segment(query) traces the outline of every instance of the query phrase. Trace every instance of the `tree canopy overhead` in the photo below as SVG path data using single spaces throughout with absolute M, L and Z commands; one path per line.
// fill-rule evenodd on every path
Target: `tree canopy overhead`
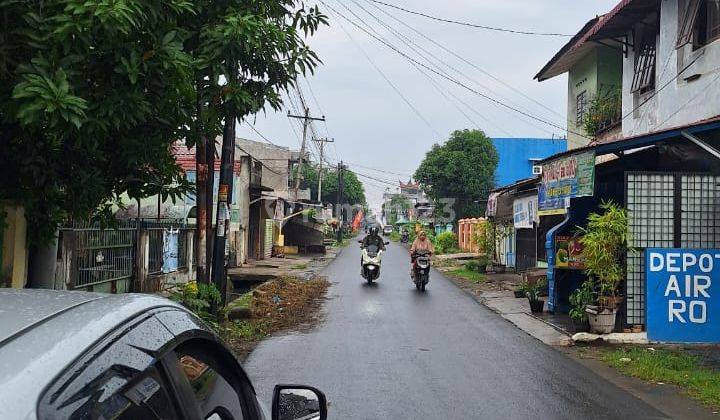
M 158 194 L 174 197 L 190 189 L 172 155 L 171 144 L 182 139 L 192 146 L 202 132 L 214 139 L 225 118 L 241 118 L 266 106 L 281 107 L 281 92 L 291 86 L 298 75 L 311 70 L 320 62 L 303 40 L 327 20 L 316 8 L 306 8 L 299 0 L 230 0 L 226 1 L 150 0 L 96 1 L 76 0 L 4 0 L 0 12 L 3 25 L 0 31 L 0 199 L 11 199 L 24 206 L 32 240 L 48 238 L 65 219 L 110 216 L 113 203 L 118 203 L 124 191 L 133 199 Z
M 495 172 L 498 162 L 498 156 L 492 141 L 480 130 L 466 130 L 455 130 L 444 144 L 435 144 L 427 154 L 415 173 L 415 179 L 419 181 L 427 195 L 437 203 L 442 204 L 443 200 L 449 200 L 454 203 L 453 208 L 456 219 L 467 217 L 477 217 L 483 212 L 489 192 L 494 186 Z

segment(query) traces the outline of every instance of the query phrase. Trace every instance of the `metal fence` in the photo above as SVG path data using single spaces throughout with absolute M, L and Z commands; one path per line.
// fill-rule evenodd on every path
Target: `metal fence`
M 99 290 L 120 291 L 130 291 L 132 279 L 136 278 L 138 260 L 137 259 L 138 239 L 140 234 L 147 235 L 148 249 L 147 274 L 156 275 L 163 273 L 164 255 L 177 256 L 177 269 L 187 269 L 192 262 L 188 261 L 187 236 L 195 228 L 175 221 L 140 221 L 132 220 L 119 222 L 113 226 L 104 226 L 90 222 L 72 222 L 61 228 L 61 235 L 72 255 L 68 270 L 59 270 L 55 278 L 56 288 L 64 288 L 97 290 L 94 286 L 106 283 L 113 283 Z M 165 232 L 170 229 L 179 232 L 175 241 L 165 244 L 167 236 Z
M 118 229 L 104 229 L 97 225 L 89 224 L 74 224 L 68 231 L 75 235 L 75 259 L 76 267 L 74 279 L 70 279 L 72 288 L 82 288 L 101 283 L 129 279 L 133 276 L 137 235 L 137 230 L 133 222 L 121 223 Z
M 148 274 L 157 274 L 162 272 L 163 262 L 163 228 L 147 228 L 149 248 L 149 261 L 148 265 L 149 269 Z

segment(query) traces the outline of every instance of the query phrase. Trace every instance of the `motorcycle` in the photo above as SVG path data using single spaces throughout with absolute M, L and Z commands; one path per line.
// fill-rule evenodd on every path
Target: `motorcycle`
M 414 280 L 417 290 L 424 292 L 429 281 L 430 265 L 431 267 L 430 258 L 430 253 L 426 251 L 419 251 L 412 254 L 415 260 L 414 275 Z
M 409 234 L 407 232 L 403 232 L 401 236 L 401 243 L 405 244 L 408 243 L 409 239 Z
M 361 260 L 362 268 L 361 272 L 363 278 L 367 280 L 368 283 L 371 283 L 379 277 L 380 273 L 380 269 L 383 251 L 376 245 L 369 245 L 369 246 L 362 248 L 362 256 Z M 389 242 L 385 242 L 386 246 Z

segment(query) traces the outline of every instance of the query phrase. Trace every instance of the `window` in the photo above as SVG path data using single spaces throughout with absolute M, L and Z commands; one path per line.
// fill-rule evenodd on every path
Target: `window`
M 678 25 L 678 37 L 676 47 L 679 48 L 691 42 L 696 49 L 706 45 L 720 38 L 720 0 L 686 0 L 683 9 L 681 9 L 680 18 Z
M 97 379 L 86 383 L 73 395 L 69 395 L 61 401 L 55 401 L 54 408 L 49 405 L 41 407 L 39 418 L 107 419 L 133 420 L 138 419 L 173 419 L 178 418 L 174 402 L 162 377 L 156 367 L 150 367 L 140 374 L 132 375 L 131 369 L 124 372 L 119 368 L 115 372 L 111 369 Z M 83 382 L 87 379 L 81 375 L 78 380 Z
M 634 73 L 631 90 L 633 92 L 643 93 L 654 89 L 655 85 L 656 59 L 656 49 L 658 30 L 659 27 L 656 20 L 654 24 L 648 24 L 644 23 L 640 24 L 635 33 L 634 39 L 635 57 Z
M 230 420 L 238 420 L 244 418 L 243 396 L 238 391 L 242 392 L 243 387 L 237 384 L 237 378 L 233 375 L 224 376 L 214 356 L 199 349 L 198 348 L 176 350 L 180 369 L 188 381 L 203 419 Z
M 576 97 L 576 126 L 579 126 L 583 125 L 588 105 L 588 95 L 586 90 L 579 93 Z

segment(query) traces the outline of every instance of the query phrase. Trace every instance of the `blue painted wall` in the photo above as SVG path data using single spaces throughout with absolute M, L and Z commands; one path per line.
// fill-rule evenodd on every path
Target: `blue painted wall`
M 498 167 L 496 171 L 496 186 L 498 187 L 513 183 L 519 180 L 532 176 L 532 161 L 529 159 L 542 159 L 563 151 L 567 151 L 567 142 L 565 139 L 531 138 L 493 138 L 492 140 L 499 156 L 499 160 Z

